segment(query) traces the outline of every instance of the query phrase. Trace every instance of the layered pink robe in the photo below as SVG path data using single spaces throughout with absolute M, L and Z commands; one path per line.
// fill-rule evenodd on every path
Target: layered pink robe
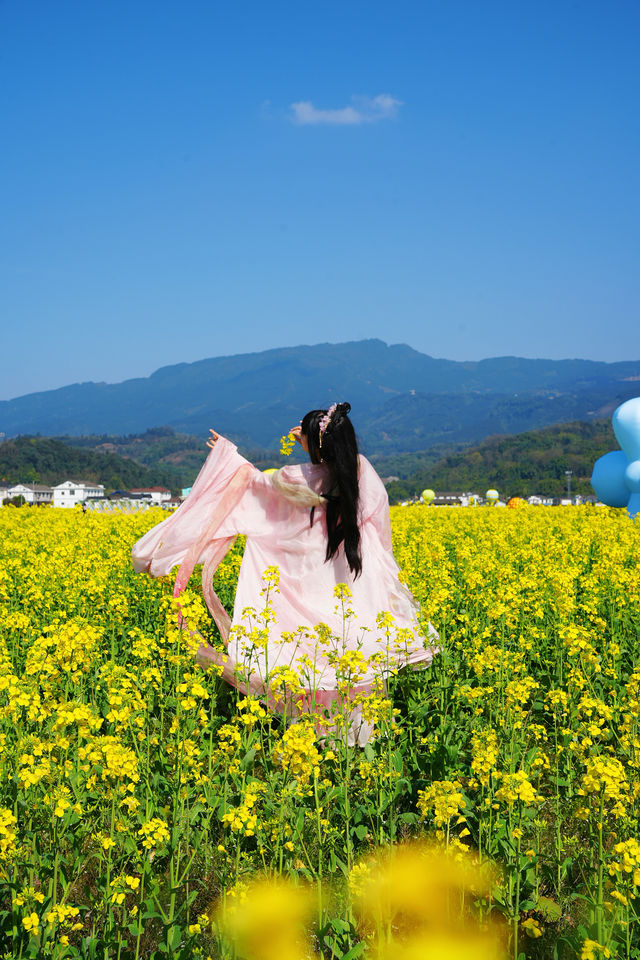
M 186 500 L 175 513 L 152 529 L 133 546 L 133 568 L 163 577 L 180 564 L 173 596 L 180 596 L 197 562 L 203 565 L 203 593 L 228 650 L 223 675 L 235 685 L 262 696 L 275 668 L 291 667 L 302 677 L 307 696 L 307 707 L 328 706 L 345 695 L 344 677 L 329 660 L 327 646 L 319 646 L 315 626 L 326 623 L 334 639 L 330 645 L 336 654 L 358 650 L 366 659 L 380 655 L 353 679 L 348 696 L 369 692 L 377 676 L 406 665 L 427 666 L 437 650 L 438 635 L 430 624 L 424 639 L 417 620 L 417 603 L 398 577 L 398 568 L 393 557 L 387 493 L 375 470 L 363 456 L 359 456 L 359 498 L 362 574 L 353 578 L 342 548 L 331 561 L 325 562 L 327 539 L 325 503 L 320 495 L 329 486 L 326 465 L 290 465 L 269 476 L 247 463 L 231 442 L 220 436 Z M 215 570 L 239 533 L 246 535 L 246 545 L 239 575 L 232 621 L 211 587 Z M 268 592 L 275 619 L 269 626 L 268 643 L 251 648 L 238 626 L 253 627 L 260 618 L 243 612 L 251 608 L 259 614 L 265 606 L 263 573 L 274 565 L 279 571 L 279 589 Z M 355 713 L 350 736 L 351 742 L 366 742 L 371 731 Z M 347 618 L 333 591 L 340 582 L 348 585 L 352 594 Z M 395 620 L 390 639 L 376 624 L 377 613 L 389 612 Z M 219 654 L 204 643 L 198 652 L 199 663 L 222 662 Z M 397 630 L 405 631 L 397 642 Z M 309 513 L 314 507 L 313 525 Z

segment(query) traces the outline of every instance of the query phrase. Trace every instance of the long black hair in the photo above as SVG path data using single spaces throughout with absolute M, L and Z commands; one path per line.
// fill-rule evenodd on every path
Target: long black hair
M 348 416 L 352 406 L 348 403 L 338 403 L 332 408 L 330 418 L 326 419 L 330 411 L 326 409 L 316 409 L 307 413 L 301 423 L 301 430 L 307 440 L 311 463 L 326 463 L 329 469 L 331 481 L 330 489 L 322 492 L 327 501 L 326 514 L 328 541 L 325 560 L 329 561 L 334 557 L 342 543 L 348 564 L 356 578 L 361 572 L 362 563 L 358 522 L 359 489 L 358 484 L 358 448 L 354 428 Z M 320 432 L 321 423 L 325 428 Z

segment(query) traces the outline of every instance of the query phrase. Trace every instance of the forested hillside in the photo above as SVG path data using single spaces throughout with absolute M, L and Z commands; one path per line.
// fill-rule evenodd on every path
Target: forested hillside
M 372 455 L 372 461 L 382 478 L 397 477 L 386 484 L 392 503 L 420 493 L 426 486 L 438 490 L 473 490 L 481 494 L 489 487 L 497 487 L 501 494 L 526 496 L 536 493 L 551 496 L 561 495 L 566 489 L 565 470 L 572 470 L 572 490 L 583 493 L 592 493 L 589 480 L 595 459 L 618 446 L 609 421 L 601 420 L 590 423 L 576 422 L 510 436 L 491 437 L 475 446 L 441 445 L 426 450 L 386 457 Z M 206 456 L 203 439 L 178 434 L 169 428 L 159 428 L 142 434 L 123 437 L 98 436 L 58 439 L 39 437 L 20 437 L 0 444 L 0 480 L 6 483 L 25 482 L 58 483 L 67 478 L 93 480 L 110 488 L 161 485 L 175 489 L 192 484 Z M 261 469 L 282 464 L 285 459 L 259 448 L 241 451 Z
M 133 487 L 162 485 L 174 490 L 180 486 L 178 472 L 161 466 L 147 467 L 131 459 L 126 459 L 116 454 L 72 447 L 58 439 L 39 437 L 20 437 L 0 443 L 0 479 L 4 484 L 25 483 L 41 483 L 52 486 L 67 479 L 94 481 L 102 484 L 108 489 L 125 489 Z
M 131 434 L 126 436 L 94 435 L 77 437 L 67 436 L 59 438 L 68 445 L 83 449 L 89 449 L 102 453 L 110 453 L 134 460 L 154 470 L 167 470 L 178 479 L 183 486 L 191 485 L 201 467 L 208 452 L 206 445 L 207 432 L 199 437 L 177 432 L 170 427 L 163 426 L 150 429 L 141 434 Z M 253 463 L 262 468 L 279 465 L 285 461 L 283 457 L 262 448 L 241 448 L 241 453 Z
M 104 484 L 109 489 L 162 485 L 174 490 L 192 485 L 208 453 L 204 439 L 177 433 L 170 428 L 161 427 L 147 431 L 141 435 L 131 435 L 123 437 L 104 435 L 56 438 L 22 436 L 0 444 L 0 481 L 11 484 L 19 482 L 55 484 L 67 479 L 89 480 Z M 284 460 L 281 456 L 259 449 L 250 449 L 242 452 L 261 469 L 283 464 Z
M 566 470 L 572 470 L 572 491 L 587 494 L 593 492 L 589 480 L 595 459 L 618 446 L 609 420 L 603 420 L 590 423 L 576 422 L 510 436 L 492 437 L 475 446 L 445 456 L 434 463 L 431 450 L 399 457 L 374 459 L 376 469 L 384 476 L 394 475 L 401 478 L 387 485 L 391 503 L 421 492 L 425 488 L 450 491 L 457 490 L 474 491 L 482 494 L 490 487 L 495 487 L 505 496 L 540 494 L 550 496 L 561 496 L 566 490 Z

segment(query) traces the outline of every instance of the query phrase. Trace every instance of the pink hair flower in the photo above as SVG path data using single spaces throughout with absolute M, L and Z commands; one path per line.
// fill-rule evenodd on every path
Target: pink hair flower
M 319 425 L 319 447 L 322 447 L 322 441 L 323 435 L 329 424 L 332 416 L 335 412 L 337 408 L 337 403 L 333 403 L 329 408 L 326 413 L 321 419 Z

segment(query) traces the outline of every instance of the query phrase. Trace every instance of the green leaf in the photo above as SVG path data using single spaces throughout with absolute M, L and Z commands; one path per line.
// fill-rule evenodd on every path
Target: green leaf
M 396 820 L 400 822 L 408 825 L 412 825 L 419 821 L 419 817 L 416 813 L 410 812 L 405 812 L 396 816 Z
M 539 897 L 536 907 L 537 910 L 543 914 L 546 920 L 553 922 L 560 920 L 562 916 L 562 908 L 554 901 L 550 897 Z
M 342 956 L 341 960 L 354 960 L 362 955 L 367 945 L 363 942 L 360 942 L 352 947 L 348 952 Z
M 336 864 L 337 865 L 345 877 L 349 877 L 349 870 L 347 864 L 339 858 L 336 854 L 332 852 L 331 857 L 332 862 L 335 868 Z

